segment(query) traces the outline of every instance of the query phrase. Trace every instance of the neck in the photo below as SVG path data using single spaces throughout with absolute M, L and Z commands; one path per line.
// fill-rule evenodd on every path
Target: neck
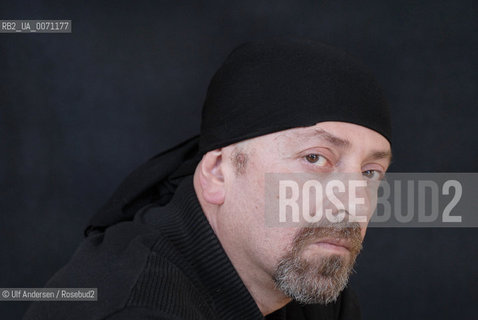
M 195 173 L 194 178 L 194 188 L 202 209 L 208 221 L 215 233 L 227 255 L 242 281 L 254 300 L 262 314 L 265 316 L 285 306 L 291 299 L 286 296 L 279 290 L 275 286 L 272 277 L 268 271 L 253 264 L 246 253 L 243 252 L 240 245 L 235 245 L 233 240 L 230 239 L 230 232 L 222 232 L 217 223 L 216 216 L 218 210 L 218 206 L 213 206 L 207 203 L 202 196 L 201 191 L 201 187 Z
M 235 250 L 229 250 L 225 248 L 226 252 L 246 287 L 249 291 L 261 312 L 265 316 L 283 307 L 291 301 L 291 299 L 287 297 L 275 287 L 271 276 L 263 270 L 245 263 L 246 259 L 242 258 L 240 254 L 234 254 Z M 223 241 L 218 237 L 221 242 Z

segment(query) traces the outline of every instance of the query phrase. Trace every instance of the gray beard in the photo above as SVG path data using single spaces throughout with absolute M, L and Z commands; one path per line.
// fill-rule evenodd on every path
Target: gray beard
M 346 286 L 357 256 L 361 249 L 362 240 L 360 234 L 360 226 L 356 223 L 340 223 L 332 226 L 310 227 L 301 229 L 296 236 L 294 241 L 292 250 L 281 259 L 279 261 L 273 276 L 276 287 L 280 290 L 287 296 L 303 304 L 310 304 L 315 303 L 326 304 L 335 301 Z M 348 257 L 340 255 L 329 255 L 308 261 L 300 257 L 300 254 L 305 245 L 320 238 L 327 236 L 341 237 L 349 239 L 352 244 L 352 248 Z

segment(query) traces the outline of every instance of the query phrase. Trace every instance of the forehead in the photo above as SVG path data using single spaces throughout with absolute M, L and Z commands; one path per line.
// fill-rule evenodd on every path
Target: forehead
M 390 144 L 386 138 L 379 133 L 373 130 L 363 126 L 352 123 L 329 121 L 317 123 L 315 126 L 295 128 L 275 133 L 275 140 L 288 140 L 296 143 L 300 143 L 318 140 L 342 147 L 345 147 L 373 145 L 385 149 L 390 149 Z

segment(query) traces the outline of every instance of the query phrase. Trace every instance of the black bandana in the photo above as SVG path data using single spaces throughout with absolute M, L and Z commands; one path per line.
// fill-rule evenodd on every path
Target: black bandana
M 237 48 L 231 53 L 212 79 L 208 91 L 202 114 L 200 146 L 201 152 L 205 152 L 250 138 L 291 128 L 311 126 L 323 121 L 338 121 L 354 123 L 375 130 L 390 141 L 391 137 L 391 127 L 388 107 L 381 89 L 372 75 L 362 64 L 344 52 L 334 48 L 317 42 L 300 40 L 281 40 L 277 41 L 249 42 Z

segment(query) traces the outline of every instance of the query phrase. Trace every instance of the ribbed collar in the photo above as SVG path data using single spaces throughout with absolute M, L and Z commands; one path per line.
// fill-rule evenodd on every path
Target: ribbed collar
M 161 208 L 157 207 L 148 209 L 147 220 L 153 219 L 156 225 L 181 253 L 183 257 L 190 265 L 198 277 L 200 282 L 206 290 L 211 299 L 219 319 L 243 319 L 260 320 L 264 319 L 258 307 L 233 266 L 210 225 L 203 212 L 194 189 L 192 176 L 188 176 L 182 180 L 172 199 L 166 206 Z M 270 315 L 265 319 L 285 319 L 285 313 L 282 309 Z

